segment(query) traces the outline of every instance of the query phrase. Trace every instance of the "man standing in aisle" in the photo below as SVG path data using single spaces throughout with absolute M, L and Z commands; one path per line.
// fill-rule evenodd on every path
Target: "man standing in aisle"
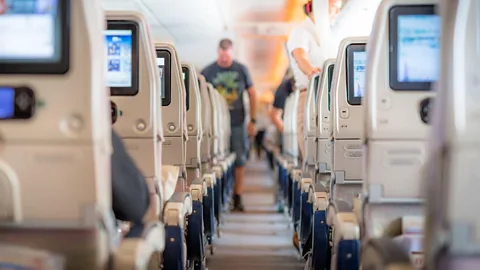
M 243 190 L 245 163 L 246 165 L 249 148 L 249 136 L 255 136 L 256 131 L 255 127 L 256 105 L 256 94 L 251 77 L 246 67 L 233 59 L 233 42 L 229 39 L 222 39 L 219 44 L 218 51 L 218 57 L 216 61 L 205 68 L 201 74 L 205 77 L 208 82 L 212 83 L 218 91 L 226 100 L 230 108 L 231 126 L 231 150 L 236 153 L 235 170 L 234 205 L 234 210 L 239 211 L 244 211 L 241 195 Z M 242 96 L 244 90 L 248 91 L 250 99 L 250 121 L 246 127 L 245 123 L 245 116 L 246 114 Z

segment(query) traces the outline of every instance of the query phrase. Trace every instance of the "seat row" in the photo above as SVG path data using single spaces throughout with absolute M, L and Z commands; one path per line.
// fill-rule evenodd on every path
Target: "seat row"
M 213 239 L 218 233 L 222 213 L 228 204 L 234 182 L 232 168 L 235 157 L 229 150 L 230 127 L 227 104 L 212 85 L 196 72 L 193 65 L 181 62 L 173 44 L 153 42 L 146 19 L 140 13 L 117 11 L 104 12 L 99 1 L 83 0 L 53 2 L 51 9 L 52 26 L 50 30 L 54 39 L 51 58 L 32 59 L 27 56 L 23 62 L 0 60 L 0 141 L 0 267 L 30 267 L 48 269 L 206 269 L 205 250 L 208 246 L 213 254 Z M 150 196 L 149 207 L 140 224 L 116 222 L 112 211 L 112 132 L 118 134 L 130 156 L 145 178 Z M 124 167 L 124 178 L 128 179 L 132 168 Z M 19 27 L 17 35 L 27 34 Z
M 343 40 L 338 49 L 337 59 L 326 60 L 321 73 L 311 79 L 305 104 L 304 133 L 298 133 L 297 113 L 300 93 L 294 92 L 286 101 L 283 152 L 276 151 L 276 173 L 281 197 L 300 240 L 300 251 L 310 269 L 409 269 L 473 269 L 479 265 L 478 241 L 475 232 L 478 216 L 474 208 L 479 205 L 474 174 L 478 170 L 475 161 L 479 151 L 477 121 L 473 116 L 478 110 L 475 79 L 478 74 L 478 29 L 479 7 L 476 1 L 382 0 L 377 11 L 370 37 L 350 37 Z M 299 155 L 298 137 L 305 141 L 306 157 Z

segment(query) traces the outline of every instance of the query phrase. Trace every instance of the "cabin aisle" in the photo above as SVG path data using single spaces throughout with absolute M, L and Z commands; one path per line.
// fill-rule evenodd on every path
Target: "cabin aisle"
M 252 154 L 252 160 L 247 164 L 245 189 L 243 197 L 246 213 L 232 213 L 224 214 L 224 223 L 221 229 L 222 234 L 220 238 L 215 239 L 215 255 L 208 257 L 207 265 L 209 270 L 297 270 L 304 269 L 304 262 L 299 257 L 292 244 L 292 230 L 288 225 L 288 221 L 284 214 L 277 213 L 277 208 L 275 204 L 275 186 L 266 160 L 256 161 Z

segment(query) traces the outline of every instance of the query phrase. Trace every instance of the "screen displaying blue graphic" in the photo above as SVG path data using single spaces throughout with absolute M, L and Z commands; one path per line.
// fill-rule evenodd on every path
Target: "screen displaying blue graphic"
M 363 97 L 364 93 L 365 85 L 365 78 L 366 56 L 366 52 L 354 52 L 353 56 L 354 60 L 354 97 Z
M 439 15 L 400 15 L 398 18 L 398 55 L 397 72 L 398 82 L 433 82 L 437 80 L 439 75 L 440 55 L 440 29 L 441 25 Z
M 8 119 L 13 117 L 15 109 L 14 108 L 15 96 L 15 92 L 13 88 L 7 87 L 0 87 L 0 119 Z
M 106 59 L 107 79 L 107 86 L 112 87 L 131 87 L 133 78 L 132 77 L 132 30 L 105 30 L 105 48 L 107 55 Z
M 159 71 L 160 80 L 161 86 L 161 97 L 164 98 L 165 96 L 165 78 L 164 73 L 165 59 L 163 58 L 157 58 L 157 64 Z
M 10 62 L 39 61 L 47 61 L 52 62 L 57 61 L 60 56 L 59 46 L 57 46 L 60 34 L 56 25 L 56 21 L 58 6 L 58 0 L 0 0 L 0 59 Z

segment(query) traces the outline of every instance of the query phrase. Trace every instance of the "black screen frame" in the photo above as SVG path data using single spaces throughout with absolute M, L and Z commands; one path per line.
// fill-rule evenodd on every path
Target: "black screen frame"
M 328 103 L 328 111 L 332 110 L 331 109 L 331 98 L 330 93 L 331 95 L 331 89 L 333 77 L 334 68 L 335 64 L 330 64 L 327 68 L 327 79 Z
M 362 97 L 355 97 L 354 92 L 354 52 L 366 52 L 366 43 L 353 43 L 348 45 L 346 49 L 346 60 L 345 58 L 346 64 L 346 80 L 347 91 L 346 89 L 347 97 L 347 103 L 353 106 L 357 106 L 361 105 Z
M 320 75 L 318 76 L 316 76 L 315 75 L 313 84 L 314 88 L 314 100 L 316 104 L 318 93 L 320 81 L 320 77 L 321 79 Z
M 157 58 L 163 58 L 164 60 L 164 68 L 162 76 L 164 77 L 165 87 L 164 92 L 165 96 L 162 97 L 162 106 L 169 106 L 171 103 L 171 88 L 172 90 L 171 83 L 171 71 L 172 67 L 171 62 L 171 54 L 168 50 L 162 49 L 158 49 L 157 48 L 156 53 Z
M 60 50 L 60 59 L 54 62 L 30 61 L 8 62 L 0 62 L 0 74 L 30 74 L 53 75 L 62 75 L 67 73 L 70 68 L 70 60 L 71 54 L 70 50 L 71 38 L 71 0 L 65 0 L 56 2 L 58 3 L 56 14 L 55 23 L 56 33 L 61 33 L 58 35 L 59 39 L 56 39 L 55 50 Z
M 132 30 L 132 54 L 131 65 L 132 63 L 131 72 L 132 73 L 131 82 L 132 82 L 130 87 L 110 87 L 110 92 L 111 96 L 136 96 L 139 92 L 139 77 L 140 72 L 139 67 L 140 52 L 139 41 L 139 26 L 137 22 L 125 20 L 108 20 L 107 25 L 107 30 Z M 105 41 L 105 34 L 104 36 L 104 43 Z M 107 58 L 104 59 L 107 60 Z
M 189 111 L 190 107 L 190 69 L 187 67 L 182 67 L 182 73 L 186 74 L 185 75 L 184 84 L 185 84 L 186 96 L 186 111 Z
M 397 91 L 430 91 L 432 88 L 432 82 L 399 82 L 398 77 L 398 17 L 404 15 L 438 15 L 435 11 L 435 5 L 431 4 L 429 5 L 397 5 L 390 8 L 389 13 L 389 85 L 392 90 Z
M 37 101 L 35 93 L 32 89 L 26 86 L 15 87 L 11 86 L 0 86 L 0 88 L 8 88 L 14 92 L 13 103 L 14 101 L 13 110 L 13 116 L 9 118 L 0 118 L 0 122 L 7 121 L 24 120 L 28 120 L 34 117 L 35 114 Z M 25 96 L 22 98 L 26 98 L 29 102 L 26 108 L 21 108 L 18 103 L 18 99 L 23 95 Z

